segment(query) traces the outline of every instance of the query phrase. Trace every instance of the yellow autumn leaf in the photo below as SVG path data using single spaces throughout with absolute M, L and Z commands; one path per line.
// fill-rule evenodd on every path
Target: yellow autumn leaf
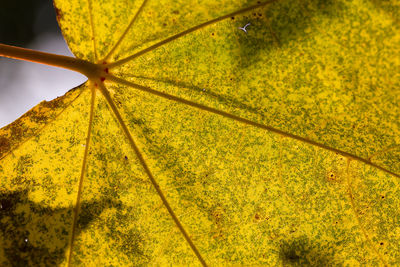
M 400 47 L 399 5 L 396 1 L 338 0 L 215 1 L 193 1 L 55 0 L 56 13 L 65 38 L 71 50 L 79 60 L 64 59 L 88 76 L 89 81 L 55 100 L 41 103 L 15 122 L 0 130 L 0 265 L 123 266 L 141 265 L 178 266 L 206 265 L 329 266 L 387 266 L 400 264 L 400 93 Z M 6 56 L 4 47 L 0 47 L 0 55 Z

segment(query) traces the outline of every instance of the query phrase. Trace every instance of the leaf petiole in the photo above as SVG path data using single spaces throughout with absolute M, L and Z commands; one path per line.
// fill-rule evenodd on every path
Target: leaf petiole
M 78 72 L 86 76 L 90 79 L 96 78 L 101 76 L 101 72 L 105 69 L 105 65 L 96 64 L 80 59 L 72 57 L 54 54 L 32 50 L 30 49 L 13 46 L 2 44 L 0 44 L 0 56 L 33 62 L 67 69 Z

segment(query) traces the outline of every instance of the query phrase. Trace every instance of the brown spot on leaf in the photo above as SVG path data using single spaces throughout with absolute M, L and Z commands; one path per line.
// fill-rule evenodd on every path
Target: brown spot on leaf
M 58 21 L 60 21 L 62 19 L 63 15 L 60 9 L 56 7 L 55 8 L 56 16 Z
M 31 111 L 30 117 L 31 121 L 38 123 L 44 123 L 48 120 L 48 116 L 45 115 L 45 113 L 39 111 L 39 112 L 32 110 L 32 113 Z
M 213 210 L 211 214 L 216 224 L 219 225 L 223 219 L 223 214 L 224 212 L 222 208 L 221 207 L 217 207 L 217 208 Z
M 331 171 L 327 173 L 326 177 L 328 180 L 329 181 L 333 182 L 337 181 L 337 176 L 335 172 L 333 171 Z
M 10 125 L 11 136 L 13 136 L 13 138 L 20 139 L 23 137 L 24 130 L 21 128 L 23 127 L 21 122 L 20 121 L 16 121 Z
M 44 107 L 52 109 L 54 109 L 61 106 L 62 107 L 64 103 L 62 97 L 57 97 L 56 99 L 49 101 L 44 101 L 41 103 L 43 106 Z
M 218 230 L 218 232 L 212 236 L 212 238 L 217 239 L 221 239 L 223 236 L 223 234 L 221 230 Z
M 11 148 L 11 145 L 8 139 L 4 137 L 0 137 L 0 156 L 6 152 Z

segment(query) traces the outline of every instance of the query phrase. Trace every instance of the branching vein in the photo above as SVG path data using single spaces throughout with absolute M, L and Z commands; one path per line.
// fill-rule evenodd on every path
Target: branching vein
M 88 0 L 88 2 L 89 16 L 91 29 L 92 41 L 94 55 L 94 59 L 96 63 L 98 61 L 98 57 L 97 53 L 95 37 L 95 30 L 94 26 L 92 10 L 93 10 L 92 3 L 92 1 L 90 0 Z
M 134 83 L 121 78 L 116 77 L 110 74 L 106 75 L 106 78 L 114 82 L 126 85 L 133 88 L 159 96 L 163 98 L 177 102 L 200 109 L 206 111 L 240 122 L 249 125 L 262 129 L 293 139 L 330 151 L 337 153 L 345 157 L 353 159 L 359 161 L 383 171 L 392 175 L 396 177 L 400 178 L 400 174 L 396 173 L 376 164 L 371 162 L 367 159 L 362 158 L 358 156 L 342 150 L 334 148 L 312 140 L 293 134 L 284 131 L 273 127 L 252 121 L 224 111 L 207 106 L 166 93 L 155 90 L 151 88 Z
M 100 89 L 102 93 L 119 123 L 132 148 L 135 152 L 140 162 L 151 182 L 156 190 L 164 205 L 167 209 L 170 215 L 182 234 L 197 257 L 203 266 L 207 266 L 205 261 L 201 255 L 181 223 L 174 212 L 161 189 L 150 170 L 142 154 L 136 144 L 131 134 L 123 120 L 117 108 L 108 91 L 105 87 L 103 83 L 99 83 Z
M 144 0 L 142 4 L 136 13 L 127 27 L 117 42 L 112 48 L 102 61 L 104 61 L 106 62 L 113 54 L 120 44 L 124 39 L 129 31 L 132 27 L 137 18 L 142 11 L 148 1 L 149 0 Z
M 91 135 L 93 120 L 94 113 L 95 97 L 96 92 L 95 92 L 94 88 L 91 88 L 91 93 L 92 91 L 91 98 L 90 109 L 89 122 L 86 140 L 85 145 L 84 157 L 83 158 L 80 177 L 79 181 L 77 197 L 76 203 L 74 208 L 73 221 L 72 231 L 70 241 L 69 248 L 69 252 L 67 266 L 69 267 L 71 263 L 74 241 L 76 233 L 77 223 L 80 207 L 80 203 L 82 190 L 83 186 L 83 181 L 85 176 L 89 147 L 90 143 Z
M 108 65 L 109 68 L 117 67 L 126 63 L 133 59 L 138 57 L 153 50 L 190 33 L 196 31 L 205 27 L 216 23 L 223 20 L 252 10 L 266 5 L 277 0 L 270 0 L 265 2 L 245 8 L 237 11 L 217 18 L 198 25 L 177 34 L 170 37 L 151 46 L 137 53 L 115 62 Z

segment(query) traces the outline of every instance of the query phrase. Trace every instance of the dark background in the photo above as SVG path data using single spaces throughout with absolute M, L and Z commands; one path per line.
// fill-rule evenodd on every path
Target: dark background
M 16 0 L 14 1 L 2 1 L 0 12 L 0 25 L 2 25 L 0 29 L 0 40 L 2 43 L 19 46 L 23 46 L 31 42 L 37 36 L 44 33 L 58 34 L 61 33 L 57 24 L 55 15 L 51 0 Z
M 22 115 L 32 107 L 44 100 L 48 101 L 62 95 L 70 89 L 80 84 L 86 80 L 84 76 L 70 71 L 38 64 L 0 57 L 0 127 L 7 125 Z M 52 0 L 1 0 L 0 17 L 0 43 L 18 46 L 48 52 L 72 56 L 63 38 L 57 22 Z

